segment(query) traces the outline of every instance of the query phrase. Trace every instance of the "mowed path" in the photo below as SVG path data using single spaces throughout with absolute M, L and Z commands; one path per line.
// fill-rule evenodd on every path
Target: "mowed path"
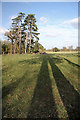
M 10 67 L 9 65 L 6 72 L 6 68 L 3 68 L 3 112 L 3 117 L 6 118 L 32 118 L 47 118 L 45 119 L 54 118 L 60 119 L 62 118 L 69 119 L 71 120 L 79 118 L 80 113 L 79 104 L 80 97 L 79 94 L 77 76 L 79 67 L 78 69 L 77 67 L 79 66 L 72 66 L 72 64 L 69 64 L 66 60 L 59 56 L 44 54 L 46 55 L 37 55 L 29 56 L 25 61 L 26 55 L 24 59 L 22 56 L 22 60 L 20 59 L 18 59 L 17 63 L 15 60 L 14 65 L 14 66 L 12 66 L 13 60 Z M 12 76 L 13 71 L 14 71 L 14 76 L 11 81 L 7 82 L 7 76 L 8 74 Z M 17 69 L 16 67 L 16 63 L 18 68 L 19 67 L 21 68 Z M 15 70 L 19 71 L 16 73 L 14 70 Z M 11 74 L 9 74 L 9 73 L 11 69 Z M 6 82 L 4 79 L 4 78 L 6 78 Z M 19 76 L 17 75 L 19 73 Z M 22 70 L 22 73 L 19 72 L 21 72 Z

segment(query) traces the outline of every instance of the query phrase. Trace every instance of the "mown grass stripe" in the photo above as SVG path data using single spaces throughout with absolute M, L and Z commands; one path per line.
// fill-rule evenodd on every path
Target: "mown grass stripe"
M 50 78 L 52 82 L 52 87 L 53 95 L 55 100 L 56 108 L 57 106 L 58 117 L 61 118 L 68 118 L 68 115 L 64 105 L 61 99 L 57 86 L 55 80 L 53 76 L 51 67 L 49 62 L 48 61 L 48 66 Z

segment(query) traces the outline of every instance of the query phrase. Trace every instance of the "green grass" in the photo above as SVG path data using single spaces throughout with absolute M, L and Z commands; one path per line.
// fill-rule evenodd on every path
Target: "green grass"
M 79 94 L 80 92 L 79 87 L 78 76 L 79 78 L 78 71 L 79 69 L 80 71 L 80 66 L 78 62 L 77 61 L 79 57 L 78 53 L 59 53 L 55 54 L 51 54 L 35 55 L 3 55 L 2 58 L 2 78 L 3 104 L 2 103 L 3 110 L 2 108 L 3 115 L 2 113 L 3 118 L 52 118 L 57 118 L 61 119 L 64 118 L 65 120 L 69 119 L 71 120 L 76 119 L 79 117 L 80 111 L 78 102 L 80 97 Z

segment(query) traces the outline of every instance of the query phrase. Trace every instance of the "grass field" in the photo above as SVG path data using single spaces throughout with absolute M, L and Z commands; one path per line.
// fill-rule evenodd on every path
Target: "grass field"
M 53 53 L 55 54 L 50 54 L 30 55 L 3 55 L 2 58 L 2 91 L 3 95 L 2 96 L 3 100 L 2 109 L 3 115 L 2 113 L 3 118 L 48 118 L 46 119 L 53 118 L 61 119 L 63 118 L 66 120 L 75 120 L 79 117 L 80 113 L 80 109 L 79 104 L 80 97 L 79 92 L 80 94 L 79 83 L 79 75 L 80 65 L 78 62 L 78 60 L 80 56 L 78 53 L 65 53 L 57 54 Z

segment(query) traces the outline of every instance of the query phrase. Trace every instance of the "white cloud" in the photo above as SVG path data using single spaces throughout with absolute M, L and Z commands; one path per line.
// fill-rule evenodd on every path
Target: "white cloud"
M 47 23 L 48 21 L 48 19 L 44 17 L 40 17 L 40 21 L 43 23 Z
M 5 27 L 0 27 L 0 35 L 5 34 L 3 33 L 8 32 L 8 29 L 4 28 Z
M 52 25 L 47 25 L 45 26 L 40 27 L 39 31 L 41 34 L 42 35 L 44 36 L 42 37 L 60 37 L 58 36 L 63 34 L 63 29 L 58 26 Z
M 75 48 L 78 44 L 78 29 L 76 29 L 64 27 L 57 25 L 44 25 L 46 26 L 41 26 L 39 27 L 40 37 L 39 35 L 40 39 L 40 43 L 43 44 L 44 47 L 48 49 L 51 48 L 55 47 L 62 48 L 64 46 L 69 47 L 67 46 L 73 45 L 74 47 Z
M 63 33 L 61 32 L 63 31 L 59 30 L 59 27 L 53 25 L 49 25 L 44 28 L 45 34 L 44 33 L 45 37 L 57 37 Z
M 48 32 L 50 33 L 46 33 L 45 36 L 46 37 L 57 37 L 57 33 L 55 33 L 51 32 L 52 33 Z
M 63 22 L 63 26 L 64 25 L 68 27 L 73 26 L 71 27 L 78 28 L 78 19 L 79 19 L 80 22 L 80 18 L 73 18 L 75 19 L 68 20 Z

